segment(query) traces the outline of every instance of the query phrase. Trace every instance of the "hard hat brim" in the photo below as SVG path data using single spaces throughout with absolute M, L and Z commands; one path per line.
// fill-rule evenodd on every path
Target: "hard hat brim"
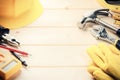
M 21 15 L 17 17 L 12 18 L 14 17 L 0 17 L 0 25 L 1 25 L 7 28 L 11 29 L 20 28 L 25 26 L 31 23 L 35 20 L 42 14 L 43 10 L 43 9 L 39 1 L 40 0 L 33 0 L 33 5 L 32 5 L 30 10 L 27 11 Z

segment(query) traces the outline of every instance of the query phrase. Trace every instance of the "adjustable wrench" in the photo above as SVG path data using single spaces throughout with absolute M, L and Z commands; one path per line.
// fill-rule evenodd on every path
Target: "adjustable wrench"
M 91 33 L 96 39 L 100 39 L 108 42 L 116 46 L 116 49 L 117 47 L 120 51 L 120 40 L 118 40 L 109 35 L 104 27 L 100 25 L 98 25 L 98 26 L 93 28 L 91 31 Z

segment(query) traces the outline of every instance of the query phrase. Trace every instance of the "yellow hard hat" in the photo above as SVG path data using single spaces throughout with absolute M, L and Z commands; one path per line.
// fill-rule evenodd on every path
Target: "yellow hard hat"
M 27 25 L 28 24 L 29 24 L 39 17 L 42 13 L 43 9 L 39 1 L 40 0 L 0 0 L 0 25 L 1 25 L 7 28 L 12 29 L 19 28 Z
M 100 4 L 106 8 L 110 9 L 111 11 L 118 12 L 120 13 L 120 0 L 97 0 Z

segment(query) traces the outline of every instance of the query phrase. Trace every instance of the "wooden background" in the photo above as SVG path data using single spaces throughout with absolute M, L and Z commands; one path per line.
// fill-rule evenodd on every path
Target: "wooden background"
M 83 15 L 84 14 L 90 10 L 93 10 L 101 8 L 101 7 L 97 2 L 96 0 L 40 0 L 41 3 L 44 9 L 44 11 L 42 15 L 35 21 L 31 24 L 26 26 L 26 27 L 20 29 L 12 30 L 11 33 L 14 36 L 21 42 L 21 47 L 20 49 L 29 53 L 33 55 L 26 58 L 24 58 L 27 62 L 29 66 L 27 70 L 23 68 L 21 74 L 14 80 L 92 80 L 92 79 L 91 75 L 87 72 L 87 66 L 91 60 L 87 54 L 85 49 L 93 44 L 95 44 L 99 42 L 91 35 L 89 31 L 83 31 L 77 28 L 77 22 L 79 22 Z

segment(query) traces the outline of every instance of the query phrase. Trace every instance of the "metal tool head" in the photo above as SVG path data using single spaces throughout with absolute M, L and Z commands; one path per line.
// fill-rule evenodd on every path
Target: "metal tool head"
M 13 37 L 8 33 L 10 33 L 10 29 L 3 27 L 5 26 L 0 25 L 0 44 L 4 45 L 8 45 L 14 47 L 19 47 L 20 43 Z
M 86 24 L 90 22 L 94 22 L 94 17 L 93 12 L 95 11 L 89 11 L 91 12 L 87 12 L 87 13 L 83 15 L 83 17 L 77 24 L 77 26 L 81 29 L 85 30 L 86 28 Z
M 91 11 L 85 14 L 81 20 L 81 21 L 77 23 L 78 27 L 81 29 L 85 30 L 86 28 L 86 24 L 89 22 L 96 23 L 96 19 L 98 15 L 108 16 L 109 15 L 108 11 L 110 10 L 107 9 L 98 9 L 100 10 Z
M 15 47 L 19 47 L 20 45 L 20 43 L 13 37 L 8 34 L 6 34 L 2 35 L 3 40 L 2 38 L 2 43 Z
M 96 27 L 95 25 L 91 31 L 91 33 L 96 39 L 100 39 L 108 42 L 113 44 L 115 41 L 115 39 L 109 35 L 108 34 L 106 30 L 103 26 L 97 25 Z
M 94 23 L 94 19 L 90 18 L 84 17 L 81 21 L 77 23 L 77 27 L 78 25 L 79 29 L 86 30 L 86 24 L 89 23 Z

